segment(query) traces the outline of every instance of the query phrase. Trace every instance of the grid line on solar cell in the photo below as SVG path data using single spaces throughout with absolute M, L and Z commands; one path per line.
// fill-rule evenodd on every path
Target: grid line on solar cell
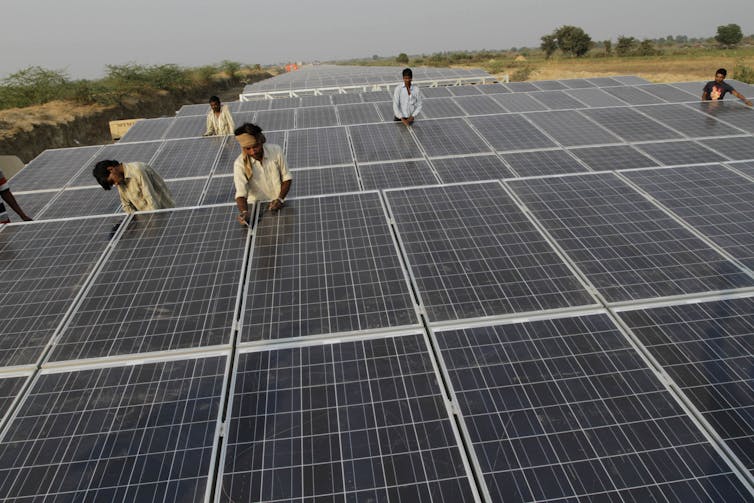
M 55 343 L 49 361 L 62 361 L 216 346 L 229 343 L 234 319 L 246 242 L 246 233 L 235 220 L 236 210 L 231 206 L 217 206 L 187 210 L 169 211 L 138 215 L 131 220 Z
M 302 197 L 355 192 L 360 190 L 359 181 L 355 167 L 352 165 L 348 166 L 290 170 L 293 180 L 290 191 L 287 197 Z
M 144 119 L 139 120 L 120 138 L 119 143 L 137 142 L 141 141 L 158 140 L 163 138 L 165 133 L 171 126 L 175 120 L 175 117 L 164 117 L 166 118 Z
M 340 120 L 341 125 L 365 124 L 374 123 L 378 123 L 383 120 L 374 105 L 371 103 L 361 103 L 359 104 L 341 105 L 336 107 L 338 116 Z
M 500 154 L 506 163 L 514 170 L 517 175 L 522 177 L 587 172 L 590 170 L 582 164 L 565 150 L 545 150 L 540 151 Z
M 619 170 L 623 169 L 647 167 L 660 165 L 657 161 L 650 158 L 645 155 L 632 146 L 628 145 L 616 145 L 610 146 L 579 148 L 570 149 L 570 152 L 580 159 L 595 171 L 610 170 Z
M 423 305 L 431 322 L 491 316 L 570 307 L 594 303 L 579 281 L 498 183 L 484 183 L 385 192 L 407 261 Z
M 598 174 L 546 179 L 506 181 L 542 225 L 608 302 L 615 302 L 732 289 L 754 285 L 754 280 L 629 186 L 611 174 Z
M 754 420 L 751 412 L 754 407 L 754 380 L 750 371 L 754 362 L 751 349 L 751 341 L 754 334 L 754 303 L 750 297 L 621 312 L 617 313 L 661 366 L 750 472 L 754 472 L 754 451 L 750 448 L 754 437 Z
M 233 393 L 233 406 L 225 449 L 225 463 L 217 493 L 218 501 L 341 501 L 472 502 L 476 500 L 430 356 L 420 334 L 240 354 Z
M 500 151 L 534 149 L 558 146 L 535 126 L 519 115 L 495 115 L 493 116 L 481 116 L 468 118 L 468 120 L 493 148 Z
M 226 360 L 225 356 L 199 359 L 154 363 L 39 375 L 0 443 L 0 455 L 4 470 L 3 493 L 8 501 L 39 500 L 100 501 L 146 501 L 158 494 L 163 502 L 204 501 L 214 464 L 213 452 L 224 379 Z
M 296 128 L 315 128 L 333 126 L 337 125 L 337 118 L 334 106 L 327 106 L 323 107 L 300 108 L 296 110 Z
M 286 156 L 289 168 L 301 168 L 314 167 L 353 163 L 353 157 L 351 152 L 345 127 L 334 127 L 330 128 L 293 130 L 288 132 L 288 140 Z
M 725 161 L 726 158 L 694 141 L 672 141 L 668 142 L 644 143 L 634 145 L 638 150 L 642 151 L 655 159 L 668 166 L 673 165 L 696 164 Z
M 641 114 L 632 108 L 624 107 L 620 108 L 587 109 L 580 111 L 606 128 L 619 137 L 629 141 L 651 141 L 681 138 L 680 134 L 668 128 Z
M 83 186 L 92 185 L 97 183 L 93 176 L 92 171 L 95 163 L 101 160 L 117 160 L 120 162 L 140 162 L 149 163 L 159 149 L 163 145 L 163 141 L 153 141 L 151 142 L 143 142 L 106 145 L 93 156 L 89 166 L 85 166 L 81 171 L 71 182 L 69 186 Z
M 6 287 L 0 297 L 5 308 L 5 313 L 0 331 L 0 366 L 28 365 L 36 362 L 74 301 L 108 245 L 116 227 L 123 219 L 119 217 L 99 218 L 5 226 L 0 235 L 0 268 Z
M 164 179 L 200 176 L 209 175 L 213 168 L 219 152 L 226 137 L 207 137 L 203 138 L 180 139 L 165 141 L 163 147 L 156 155 L 151 163 L 152 168 Z
M 621 173 L 627 178 L 694 228 L 709 238 L 735 258 L 754 271 L 754 183 L 741 177 L 720 165 L 680 168 L 633 171 Z
M 743 136 L 741 137 L 719 138 L 698 140 L 703 145 L 733 160 L 754 160 L 754 136 Z
M 435 335 L 453 387 L 455 397 L 492 501 L 572 501 L 595 498 L 604 501 L 651 501 L 674 500 L 682 493 L 685 501 L 748 501 L 751 495 L 703 433 L 605 314 L 440 332 Z
M 402 124 L 389 123 L 391 124 L 380 124 L 356 126 L 349 126 L 348 130 L 352 141 L 356 159 L 360 163 L 367 162 L 397 160 L 402 159 L 414 159 L 424 157 L 410 131 Z
M 461 118 L 441 119 L 414 123 L 412 130 L 425 152 L 430 156 L 438 156 L 483 153 L 491 152 L 490 146 Z
M 12 406 L 19 397 L 24 386 L 30 376 L 30 371 L 28 375 L 10 376 L 6 376 L 0 377 L 0 431 L 2 431 L 5 419 L 10 415 Z
M 360 165 L 358 169 L 364 190 L 375 190 L 413 186 L 430 185 L 437 185 L 438 181 L 429 165 L 425 160 L 420 161 L 401 161 L 395 162 L 364 165 Z
M 543 130 L 556 141 L 565 146 L 595 145 L 599 144 L 620 143 L 621 140 L 599 125 L 590 120 L 575 110 L 568 110 L 525 114 L 526 118 Z
M 90 147 L 84 147 L 50 150 L 45 150 L 11 178 L 9 183 L 13 192 L 21 192 L 26 190 L 59 189 L 67 185 L 96 153 L 101 149 L 100 145 Z
M 248 274 L 248 292 L 245 303 L 241 336 L 243 342 L 378 329 L 417 324 L 416 312 L 386 216 L 377 193 L 362 193 L 332 197 L 292 200 L 278 214 L 264 214 L 257 227 Z
M 682 104 L 673 104 L 669 105 L 658 105 L 641 107 L 637 109 L 642 113 L 651 117 L 681 133 L 691 138 L 702 137 L 722 136 L 740 134 L 740 130 L 731 127 L 709 115 L 697 112 Z
M 434 159 L 431 160 L 435 170 L 443 183 L 451 183 L 486 180 L 508 178 L 516 176 L 501 160 L 497 155 L 476 155 L 474 156 L 469 156 Z

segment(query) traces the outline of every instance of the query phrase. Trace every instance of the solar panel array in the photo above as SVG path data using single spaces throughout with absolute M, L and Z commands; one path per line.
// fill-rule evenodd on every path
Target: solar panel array
M 202 138 L 206 105 L 187 105 L 173 118 L 141 120 L 118 144 L 46 151 L 9 181 L 20 204 L 37 222 L 9 224 L 0 229 L 0 272 L 7 281 L 0 341 L 0 493 L 5 501 L 398 501 L 424 502 L 579 501 L 754 501 L 754 240 L 754 112 L 735 101 L 698 104 L 701 83 L 655 84 L 630 76 L 490 84 L 480 71 L 416 69 L 414 79 L 457 79 L 456 85 L 425 88 L 425 110 L 411 128 L 394 122 L 387 83 L 395 81 L 395 70 L 322 66 L 260 82 L 251 92 L 353 86 L 349 89 L 229 103 L 237 121 L 259 121 L 270 143 L 283 145 L 294 180 L 285 208 L 274 213 L 256 205 L 250 229 L 236 223 L 231 165 L 241 151 L 232 137 Z M 95 185 L 90 168 L 100 159 L 147 162 L 165 177 L 179 208 L 123 216 L 117 195 Z M 747 96 L 752 88 L 734 83 Z

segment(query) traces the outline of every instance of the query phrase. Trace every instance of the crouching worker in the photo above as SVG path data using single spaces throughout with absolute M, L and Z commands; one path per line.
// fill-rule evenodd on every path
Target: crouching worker
M 142 162 L 122 163 L 116 160 L 102 160 L 97 163 L 93 170 L 93 175 L 99 184 L 106 190 L 110 190 L 114 184 L 119 192 L 122 208 L 127 213 L 176 207 L 175 202 L 163 179 L 148 165 Z
M 271 144 L 266 144 L 266 139 L 260 127 L 251 123 L 245 123 L 235 130 L 235 137 L 241 147 L 242 153 L 234 163 L 234 182 L 236 190 L 235 198 L 239 213 L 237 219 L 243 225 L 249 225 L 249 206 L 254 204 L 258 200 L 270 201 L 268 205 L 269 210 L 276 211 L 284 205 L 285 198 L 290 189 L 292 177 L 288 170 L 283 150 L 279 145 Z

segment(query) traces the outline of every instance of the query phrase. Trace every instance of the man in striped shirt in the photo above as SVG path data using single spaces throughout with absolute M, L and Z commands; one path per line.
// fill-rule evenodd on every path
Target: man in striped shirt
M 5 177 L 1 171 L 0 174 L 0 196 L 4 202 L 14 210 L 23 221 L 31 221 L 32 219 L 21 209 L 12 193 Z M 0 202 L 0 224 L 10 223 L 10 219 L 4 204 Z

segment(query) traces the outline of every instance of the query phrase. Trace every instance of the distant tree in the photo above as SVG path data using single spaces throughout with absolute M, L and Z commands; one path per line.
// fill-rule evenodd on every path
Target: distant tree
M 565 25 L 557 29 L 552 34 L 556 40 L 558 48 L 565 54 L 569 54 L 577 57 L 581 57 L 588 52 L 592 45 L 591 37 L 581 28 L 575 26 Z
M 407 64 L 408 64 L 409 60 L 409 58 L 407 54 L 405 53 L 401 53 L 397 56 L 396 60 L 398 63 Z
M 734 46 L 741 42 L 743 35 L 740 26 L 736 24 L 727 24 L 729 25 L 717 26 L 717 34 L 714 39 L 719 43 L 729 48 Z
M 377 60 L 379 59 L 379 55 L 375 54 L 373 55 L 372 56 L 372 60 Z
M 675 42 L 679 44 L 684 44 L 688 43 L 688 36 L 684 35 L 677 35 L 675 38 Z
M 651 56 L 658 55 L 660 51 L 655 48 L 653 41 L 648 39 L 644 39 L 639 45 L 636 50 L 634 54 L 641 56 Z
M 612 56 L 612 44 L 611 40 L 606 40 L 602 42 L 605 50 L 605 54 L 608 56 Z
M 226 73 L 229 79 L 236 79 L 241 68 L 241 64 L 234 61 L 224 60 L 220 63 L 220 67 L 223 72 Z
M 557 49 L 557 41 L 554 34 L 549 34 L 541 37 L 541 43 L 540 47 L 545 54 L 545 55 L 548 60 Z
M 616 49 L 616 54 L 621 57 L 630 55 L 633 51 L 637 44 L 637 40 L 633 37 L 619 36 L 617 40 Z
M 2 108 L 21 107 L 44 103 L 56 99 L 65 99 L 66 86 L 69 82 L 66 72 L 62 70 L 52 70 L 37 66 L 30 66 L 11 75 L 0 81 L 2 102 Z

